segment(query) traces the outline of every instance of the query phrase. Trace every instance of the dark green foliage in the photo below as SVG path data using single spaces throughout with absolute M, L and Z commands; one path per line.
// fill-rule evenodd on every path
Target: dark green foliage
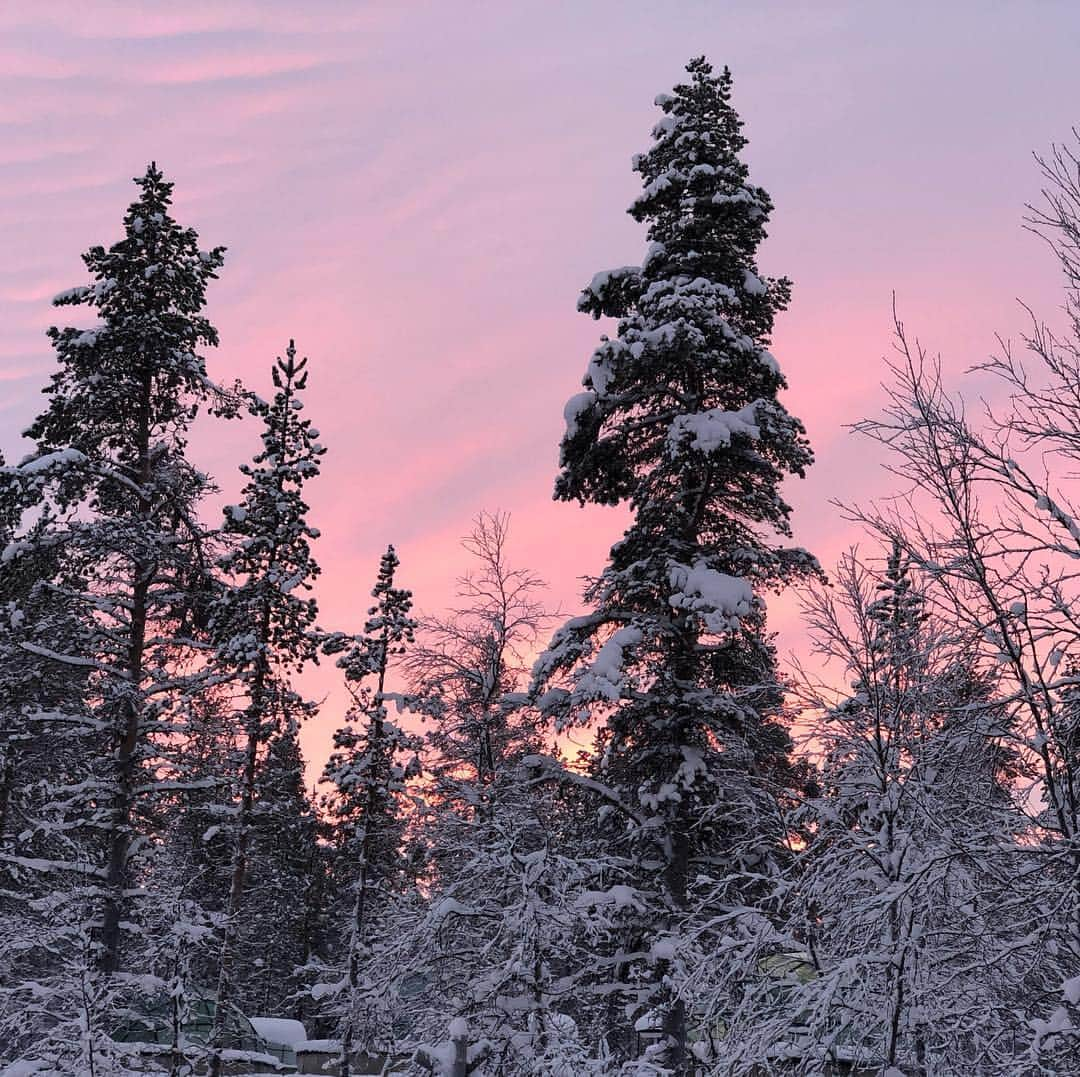
M 700 893 L 735 895 L 745 874 L 768 873 L 783 834 L 772 798 L 797 777 L 789 761 L 790 740 L 776 718 L 780 702 L 773 648 L 766 633 L 763 592 L 815 574 L 817 562 L 804 551 L 776 544 L 791 531 L 780 485 L 786 475 L 802 475 L 812 458 L 801 423 L 777 400 L 786 383 L 767 347 L 775 315 L 789 302 L 790 282 L 759 276 L 755 258 L 772 208 L 766 192 L 748 182 L 739 120 L 730 103 L 731 77 L 698 58 L 688 65 L 689 81 L 656 100 L 663 110 L 650 151 L 634 159 L 645 188 L 629 212 L 647 225 L 651 245 L 642 265 L 599 274 L 581 296 L 580 310 L 618 319 L 616 336 L 602 338 L 583 379 L 585 390 L 570 400 L 555 497 L 607 504 L 629 502 L 634 519 L 601 575 L 585 592 L 592 612 L 560 629 L 536 670 L 536 690 L 550 686 L 540 703 L 560 724 L 602 718 L 593 773 L 610 790 L 603 835 L 623 855 L 623 870 L 610 880 L 637 891 L 640 914 L 626 908 L 611 927 L 615 951 L 646 952 L 658 933 L 672 959 L 615 961 L 609 984 L 657 1029 L 654 1047 L 625 1035 L 626 1022 L 609 993 L 617 1053 L 663 1059 L 680 1072 L 686 1056 L 686 1010 L 677 994 L 680 960 L 692 958 L 688 931 Z

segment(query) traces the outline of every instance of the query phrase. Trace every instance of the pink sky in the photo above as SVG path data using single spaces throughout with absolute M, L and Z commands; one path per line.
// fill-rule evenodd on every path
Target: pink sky
M 598 571 L 621 528 L 619 512 L 551 502 L 564 400 L 575 391 L 601 327 L 575 311 L 576 294 L 597 270 L 641 259 L 643 232 L 624 212 L 638 188 L 629 157 L 647 146 L 655 95 L 677 81 L 686 58 L 701 53 L 732 68 L 755 181 L 769 189 L 777 206 L 761 268 L 795 280 L 794 304 L 778 323 L 774 349 L 790 381 L 787 405 L 806 421 L 819 458 L 810 478 L 790 488 L 798 538 L 828 565 L 853 538 L 827 500 L 868 498 L 887 483 L 873 455 L 843 427 L 878 406 L 893 289 L 905 321 L 958 372 L 1024 326 L 1018 295 L 1051 317 L 1061 302 L 1056 269 L 1038 242 L 1020 228 L 1024 202 L 1038 199 L 1039 177 L 1031 158 L 1080 122 L 1080 7 L 1071 2 L 876 3 L 608 2 L 397 3 L 295 2 L 66 3 L 0 5 L 0 447 L 15 457 L 53 363 L 43 330 L 55 319 L 50 296 L 82 279 L 79 255 L 89 244 L 114 242 L 137 175 L 153 157 L 177 183 L 177 218 L 230 250 L 209 306 L 222 338 L 212 373 L 265 389 L 268 363 L 292 335 L 312 363 L 309 409 L 330 451 L 309 500 L 322 531 L 320 604 L 328 627 L 359 628 L 380 552 L 392 540 L 420 609 L 441 609 L 466 561 L 456 543 L 480 508 L 513 513 L 513 556 L 550 580 L 552 601 L 573 609 L 581 575 Z M 232 492 L 235 464 L 255 451 L 255 428 L 235 423 L 193 453 Z M 308 677 L 308 690 L 331 698 L 306 740 L 314 763 L 323 759 L 341 700 L 332 669 Z M 803 648 L 792 603 L 773 610 L 783 649 Z

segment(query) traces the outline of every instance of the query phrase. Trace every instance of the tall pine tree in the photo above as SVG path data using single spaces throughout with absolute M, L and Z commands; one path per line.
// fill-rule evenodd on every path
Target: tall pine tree
M 790 740 L 775 718 L 779 700 L 773 648 L 766 632 L 763 593 L 815 573 L 816 561 L 804 551 L 778 544 L 791 530 L 780 484 L 787 474 L 802 475 L 812 457 L 802 426 L 777 399 L 786 382 L 768 348 L 774 317 L 789 302 L 790 282 L 760 276 L 755 259 L 772 207 L 767 193 L 749 182 L 740 121 L 730 102 L 731 77 L 698 58 L 688 65 L 689 80 L 656 100 L 663 112 L 648 152 L 634 159 L 645 186 L 629 213 L 648 226 L 649 248 L 642 265 L 597 274 L 578 302 L 582 312 L 618 318 L 616 335 L 602 338 L 583 379 L 584 390 L 567 403 L 557 499 L 629 505 L 634 519 L 600 576 L 585 592 L 590 612 L 562 627 L 537 665 L 535 686 L 545 710 L 563 724 L 603 718 L 594 777 L 607 788 L 609 840 L 622 852 L 623 869 L 605 898 L 622 910 L 618 937 L 605 959 L 612 1045 L 619 1056 L 638 1060 L 639 1071 L 688 1072 L 687 1013 L 679 982 L 698 890 L 722 891 L 734 878 L 767 872 L 782 835 L 769 801 L 770 783 L 788 781 Z

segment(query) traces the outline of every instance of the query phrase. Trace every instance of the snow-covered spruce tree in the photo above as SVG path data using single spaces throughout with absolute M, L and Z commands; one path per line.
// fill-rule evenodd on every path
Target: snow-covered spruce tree
M 431 902 L 416 925 L 418 961 L 407 1007 L 409 1028 L 425 1044 L 436 1044 L 446 1033 L 448 1020 L 466 1020 L 474 1053 L 484 1044 L 483 1059 L 474 1056 L 474 1073 L 584 1073 L 587 1057 L 558 986 L 568 964 L 576 918 L 571 907 L 581 880 L 581 866 L 559 846 L 555 799 L 548 784 L 535 784 L 535 769 L 523 765 L 545 747 L 535 714 L 517 694 L 527 683 L 530 653 L 549 618 L 540 599 L 541 581 L 527 569 L 512 567 L 507 555 L 509 516 L 482 512 L 463 544 L 473 564 L 459 580 L 457 602 L 447 615 L 421 618 L 414 645 L 403 660 L 411 708 L 430 719 L 425 758 L 426 781 L 420 840 L 429 852 L 425 883 Z M 421 1046 L 422 1055 L 434 1055 L 431 1046 Z
M 204 992 L 216 982 L 220 945 L 220 930 L 227 910 L 232 864 L 232 838 L 237 810 L 232 797 L 235 787 L 235 777 L 242 769 L 242 749 L 235 719 L 235 700 L 228 681 L 212 687 L 191 705 L 181 749 L 187 788 L 166 807 L 164 837 L 154 863 L 155 887 L 175 895 L 172 905 L 186 900 L 218 928 L 211 937 L 204 938 L 185 956 L 193 984 Z
M 26 499 L 16 469 L 7 469 L 0 455 L 0 661 L 4 670 L 0 683 L 0 848 L 11 857 L 33 831 L 38 816 L 32 802 L 41 799 L 42 782 L 54 781 L 56 793 L 63 775 L 76 766 L 81 736 L 96 733 L 96 727 L 85 711 L 86 668 L 55 664 L 44 665 L 38 655 L 22 646 L 34 638 L 35 627 L 48 621 L 58 640 L 72 624 L 75 612 L 69 603 L 43 586 L 58 567 L 57 551 L 36 540 L 51 526 L 48 517 L 38 517 L 22 543 L 14 540 L 25 512 L 33 511 L 35 498 Z M 14 860 L 0 860 L 0 878 L 19 868 Z
M 29 539 L 27 549 L 13 541 L 24 515 L 36 500 L 17 474 L 0 460 L 0 713 L 0 1066 L 41 1044 L 43 1026 L 55 1023 L 41 1004 L 47 990 L 49 1001 L 72 1004 L 72 991 L 88 957 L 86 882 L 89 856 L 85 826 L 79 826 L 85 806 L 81 792 L 87 772 L 83 759 L 102 752 L 100 731 L 85 705 L 86 669 L 42 661 L 22 647 L 48 622 L 55 646 L 79 628 L 69 604 L 42 584 L 56 570 L 56 552 Z M 31 535 L 49 526 L 43 517 L 32 526 Z
M 679 985 L 698 883 L 768 874 L 781 836 L 769 786 L 788 781 L 789 736 L 774 718 L 779 702 L 773 649 L 765 630 L 763 592 L 818 571 L 810 554 L 776 544 L 789 530 L 789 509 L 779 489 L 785 475 L 802 475 L 812 456 L 801 425 L 777 399 L 786 382 L 767 348 L 774 317 L 789 302 L 789 281 L 760 277 L 755 261 L 772 205 L 765 191 L 749 182 L 739 119 L 730 102 L 731 78 L 699 58 L 688 64 L 689 81 L 657 99 L 663 112 L 648 152 L 634 159 L 645 188 L 629 212 L 648 226 L 649 250 L 642 265 L 598 274 L 581 296 L 580 310 L 619 319 L 615 338 L 603 338 L 584 375 L 584 391 L 569 400 L 556 498 L 606 504 L 629 503 L 634 520 L 585 596 L 592 611 L 561 628 L 536 667 L 535 690 L 553 686 L 541 702 L 560 724 L 603 718 L 602 739 L 594 774 L 610 789 L 609 837 L 625 853 L 620 885 L 633 894 L 619 948 L 610 956 L 604 987 L 612 1001 L 610 1036 L 619 1055 L 679 1073 L 688 1072 L 688 1015 Z M 634 1024 L 653 1042 L 639 1048 Z
M 67 836 L 82 832 L 79 893 L 94 907 L 83 932 L 98 971 L 113 981 L 99 986 L 87 979 L 77 986 L 82 998 L 105 998 L 120 983 L 115 974 L 138 963 L 140 907 L 155 896 L 136 885 L 159 820 L 155 809 L 164 792 L 176 792 L 172 776 L 162 785 L 158 762 L 166 744 L 181 738 L 185 703 L 205 682 L 198 628 L 211 571 L 196 508 L 211 484 L 186 458 L 188 427 L 202 408 L 223 416 L 234 410 L 233 397 L 208 379 L 200 347 L 217 344 L 216 330 L 201 313 L 207 285 L 223 262 L 223 250 L 200 251 L 195 231 L 180 227 L 170 214 L 172 187 L 153 164 L 137 182 L 139 195 L 124 217 L 124 237 L 110 248 L 92 247 L 83 257 L 91 282 L 59 295 L 56 304 L 93 307 L 100 321 L 89 328 L 50 328 L 59 367 L 46 390 L 50 403 L 27 431 L 35 450 L 13 471 L 37 501 L 40 525 L 16 535 L 9 560 L 36 556 L 47 548 L 57 561 L 41 589 L 61 598 L 73 612 L 62 631 L 47 619 L 33 625 L 21 648 L 40 659 L 42 670 L 74 669 L 86 673 L 86 703 L 101 742 L 100 751 L 82 754 L 82 783 L 62 802 Z M 98 1032 L 84 1034 L 85 1056 Z
M 419 774 L 419 739 L 397 726 L 388 716 L 386 682 L 391 663 L 405 652 L 415 636 L 411 592 L 394 585 L 399 559 L 391 545 L 381 559 L 371 607 L 362 635 L 332 637 L 327 644 L 328 653 L 337 653 L 353 700 L 346 725 L 334 732 L 334 748 L 321 779 L 330 787 L 322 802 L 332 827 L 335 850 L 331 884 L 339 896 L 337 909 L 339 950 L 344 960 L 327 971 L 338 979 L 313 985 L 315 1001 L 323 1000 L 325 1012 L 337 1020 L 341 1038 L 340 1073 L 348 1077 L 358 1052 L 369 1054 L 392 1049 L 398 992 L 396 984 L 409 971 L 393 958 L 400 941 L 392 927 L 395 910 L 410 891 L 411 873 L 403 848 L 409 807 L 406 794 L 406 780 Z
M 317 844 L 318 822 L 304 782 L 304 762 L 298 738 L 298 720 L 290 709 L 283 715 L 280 729 L 271 735 L 258 771 L 252 829 L 248 895 L 239 927 L 238 968 L 236 1002 L 245 1013 L 304 1017 L 303 977 L 300 971 L 314 954 L 322 950 L 322 914 L 324 858 Z
M 268 740 L 282 722 L 291 723 L 311 707 L 297 700 L 289 685 L 291 676 L 317 657 L 321 637 L 315 628 L 318 607 L 309 593 L 319 570 L 309 546 L 319 533 L 307 523 L 308 507 L 303 498 L 304 485 L 319 473 L 319 459 L 325 452 L 309 419 L 302 417 L 302 394 L 307 385 L 306 358 L 298 361 L 291 339 L 284 359 L 278 358 L 271 371 L 276 392 L 271 403 L 252 396 L 250 412 L 263 422 L 262 447 L 251 464 L 240 467 L 247 480 L 240 504 L 227 507 L 224 533 L 235 541 L 220 563 L 229 585 L 224 588 L 212 611 L 212 632 L 218 641 L 216 665 L 239 683 L 243 698 L 243 766 L 237 781 L 238 812 L 233 837 L 233 864 L 218 978 L 214 1041 L 220 1047 L 226 1009 L 235 994 L 232 978 L 237 957 L 237 938 L 248 878 L 260 764 Z M 214 1050 L 211 1077 L 219 1077 L 222 1065 L 221 1051 Z

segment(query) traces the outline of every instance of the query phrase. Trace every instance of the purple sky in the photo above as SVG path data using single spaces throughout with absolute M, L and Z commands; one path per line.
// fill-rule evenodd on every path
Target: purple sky
M 153 157 L 177 183 L 177 218 L 230 251 L 209 307 L 223 339 L 212 372 L 266 389 L 268 364 L 292 335 L 312 363 L 310 410 L 330 451 L 311 497 L 313 522 L 323 529 L 321 604 L 329 627 L 360 627 L 380 551 L 393 540 L 420 608 L 442 608 L 465 561 L 456 543 L 480 508 L 513 513 L 513 554 L 551 580 L 553 600 L 573 609 L 580 575 L 597 571 L 620 528 L 619 512 L 550 502 L 565 399 L 575 391 L 601 327 L 575 312 L 576 294 L 597 270 L 641 259 L 643 232 L 624 212 L 638 187 L 629 157 L 647 147 L 655 94 L 669 89 L 692 54 L 732 66 L 754 180 L 769 189 L 777 206 L 761 268 L 795 280 L 794 305 L 778 322 L 774 351 L 791 381 L 787 405 L 805 419 L 819 457 L 811 478 L 791 488 L 799 540 L 829 564 L 852 537 L 827 500 L 865 498 L 886 488 L 874 457 L 843 426 L 880 405 L 881 356 L 890 348 L 892 290 L 905 322 L 957 372 L 1024 327 L 1016 296 L 1052 318 L 1061 301 L 1055 264 L 1020 226 L 1024 202 L 1038 199 L 1039 177 L 1030 155 L 1066 138 L 1080 118 L 1080 6 L 1072 2 L 884 3 L 599 2 L 283 3 L 53 3 L 0 4 L 0 447 L 15 457 L 53 362 L 43 331 L 55 318 L 50 296 L 82 280 L 79 252 L 116 239 L 135 176 Z M 236 423 L 193 451 L 228 491 L 235 491 L 234 465 L 255 451 L 255 428 Z M 307 686 L 332 697 L 307 746 L 319 763 L 338 715 L 333 670 L 320 671 Z M 790 603 L 773 611 L 785 648 L 802 645 Z

